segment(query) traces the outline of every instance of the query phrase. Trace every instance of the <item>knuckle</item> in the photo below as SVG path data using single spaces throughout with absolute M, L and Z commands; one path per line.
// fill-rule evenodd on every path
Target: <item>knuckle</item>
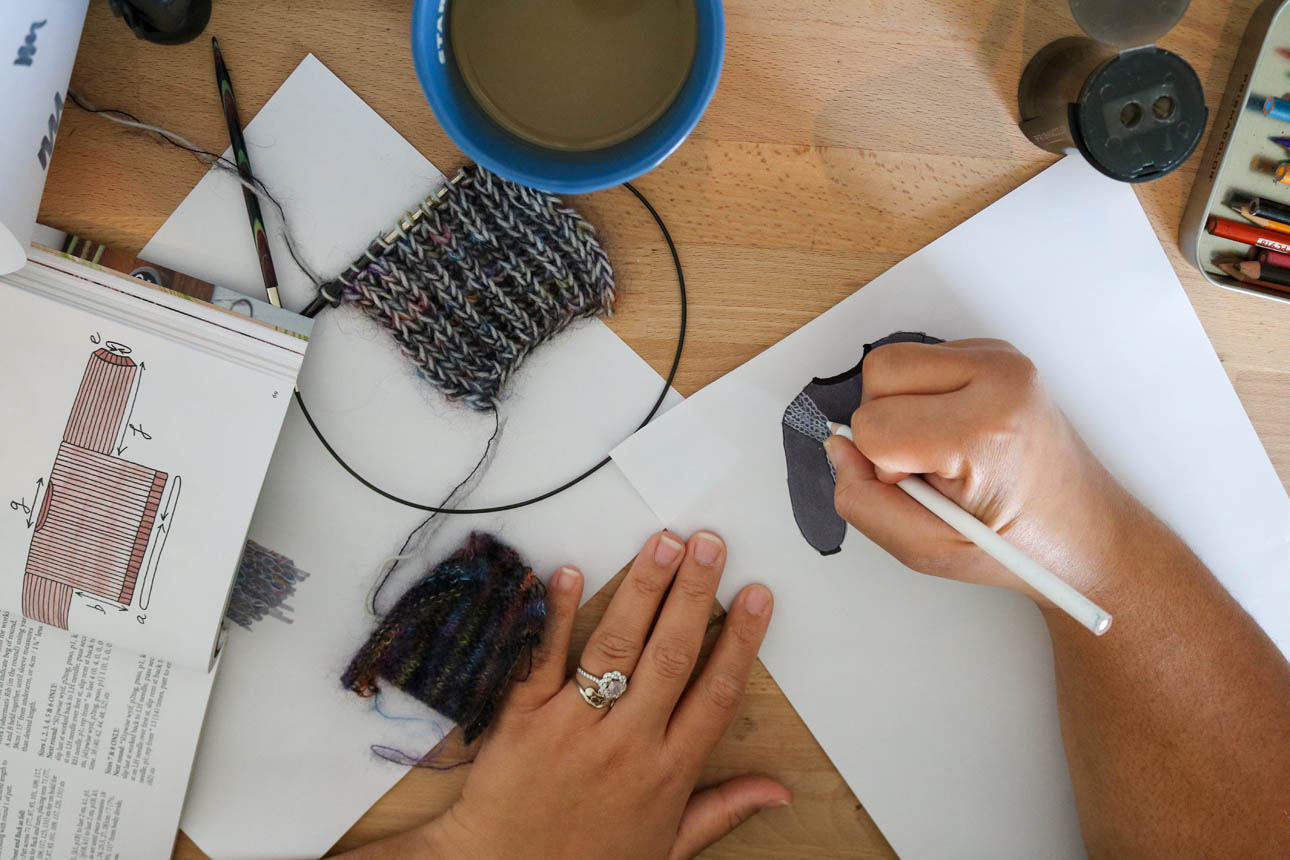
M 851 481 L 839 475 L 835 488 L 834 499 L 834 506 L 839 515 L 851 522 L 858 518 L 858 514 L 863 508 L 861 504 L 860 491 L 857 485 Z
M 852 415 L 852 428 L 856 445 L 868 455 L 880 456 L 890 445 L 891 438 L 889 407 L 889 402 L 884 400 L 875 400 L 860 406 Z
M 722 711 L 734 711 L 742 699 L 744 691 L 744 684 L 731 673 L 723 671 L 713 671 L 706 676 L 702 688 L 705 696 L 711 705 Z
M 657 600 L 667 588 L 670 580 L 666 577 L 640 572 L 639 574 L 630 577 L 626 580 L 637 596 L 650 600 Z
M 1020 387 L 1033 385 L 1038 380 L 1038 371 L 1032 360 L 1025 355 L 1009 347 L 1005 350 L 1000 350 L 997 354 L 996 362 L 1001 371 L 1002 376 L 1009 382 Z
M 867 380 L 875 378 L 880 380 L 890 373 L 898 364 L 900 359 L 899 348 L 904 344 L 894 343 L 872 349 L 864 358 L 864 364 L 863 371 Z
M 652 652 L 652 662 L 655 672 L 666 680 L 677 680 L 687 678 L 692 670 L 695 655 L 692 649 L 685 645 L 675 641 L 661 642 Z
M 639 647 L 636 641 L 631 637 L 615 631 L 610 630 L 597 633 L 590 647 L 594 654 L 604 660 L 610 665 L 616 665 L 621 661 L 628 660 L 636 655 Z
M 713 600 L 714 592 L 711 583 L 697 577 L 683 577 L 678 579 L 674 587 L 675 592 L 688 601 L 698 603 L 707 603 Z

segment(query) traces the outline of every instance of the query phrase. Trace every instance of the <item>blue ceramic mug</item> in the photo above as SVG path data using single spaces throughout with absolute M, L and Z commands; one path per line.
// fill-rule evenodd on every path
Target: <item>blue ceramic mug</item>
M 585 151 L 564 151 L 540 147 L 507 131 L 481 109 L 468 90 L 448 51 L 446 19 L 450 2 L 468 2 L 472 0 L 415 0 L 412 18 L 412 51 L 417 75 L 437 120 L 452 140 L 475 162 L 514 182 L 557 193 L 584 193 L 610 187 L 640 176 L 657 166 L 683 142 L 698 122 L 717 86 L 723 59 L 725 35 L 721 0 L 695 0 L 697 32 L 696 50 L 689 75 L 672 104 L 655 122 L 633 137 L 607 148 Z

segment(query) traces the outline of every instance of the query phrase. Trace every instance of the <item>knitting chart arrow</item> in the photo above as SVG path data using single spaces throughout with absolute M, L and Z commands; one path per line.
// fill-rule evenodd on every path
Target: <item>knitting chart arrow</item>
M 182 478 L 178 475 L 174 475 L 163 511 L 159 517 L 155 536 L 144 571 L 145 571 L 139 592 L 138 608 L 145 610 L 149 608 L 152 590 L 161 556 L 168 534 L 173 525 L 173 515 L 176 508 L 182 486 Z
M 142 380 L 143 375 L 146 370 L 146 363 L 140 362 L 138 367 L 139 371 L 132 386 L 126 412 L 126 417 L 121 426 L 115 446 L 116 456 L 120 456 L 129 448 L 125 444 L 127 435 L 130 431 L 133 414 Z
M 36 484 L 36 488 L 32 503 L 28 505 L 25 500 L 25 496 L 19 500 L 12 500 L 10 503 L 11 510 L 17 511 L 21 510 L 26 516 L 26 527 L 31 528 L 35 520 L 35 513 L 38 509 L 40 499 L 40 495 L 44 482 L 43 478 L 38 478 Z
M 106 604 L 112 606 L 120 612 L 128 611 L 129 607 L 108 599 L 78 589 L 74 591 L 75 596 L 83 598 L 92 601 L 91 608 L 96 608 L 96 605 Z

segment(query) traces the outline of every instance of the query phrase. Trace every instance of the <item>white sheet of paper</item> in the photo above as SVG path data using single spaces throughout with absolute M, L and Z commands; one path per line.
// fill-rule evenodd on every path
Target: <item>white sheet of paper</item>
M 820 557 L 796 529 L 788 500 L 780 423 L 785 406 L 813 376 L 829 376 L 855 366 L 863 344 L 898 330 L 924 331 L 946 339 L 982 336 L 1007 338 L 1035 361 L 1051 393 L 1097 455 L 1124 484 L 1183 536 L 1285 652 L 1290 644 L 1290 502 L 1130 187 L 1109 181 L 1077 158 L 1067 158 L 894 268 L 802 329 L 700 392 L 616 449 L 613 457 L 666 525 L 673 528 L 714 527 L 728 539 L 730 560 L 720 596 L 725 600 L 751 581 L 765 581 L 776 594 L 776 614 L 760 657 L 902 858 L 1084 857 L 1073 795 L 1060 740 L 1050 643 L 1035 606 L 1016 594 L 913 574 L 852 529 L 839 555 Z
M 67 90 L 89 0 L 25 0 L 0 4 L 0 44 L 4 59 L 0 60 L 0 116 L 5 130 L 0 136 L 0 274 L 11 272 L 25 264 L 27 247 L 34 229 L 37 213 L 67 95 Z
M 183 829 L 214 859 L 318 857 L 406 771 L 371 754 L 375 742 L 417 754 L 431 747 L 451 725 L 443 720 L 389 721 L 339 685 L 339 675 L 375 624 L 364 603 L 378 569 L 423 515 L 366 491 L 330 460 L 294 405 L 289 412 L 251 528 L 251 538 L 289 557 L 310 575 L 291 601 L 293 624 L 267 618 L 249 631 L 234 629 L 226 646 L 182 822 Z M 311 55 L 303 62 L 245 130 L 253 168 L 282 204 L 310 262 L 324 275 L 340 271 L 398 216 L 444 182 L 440 173 Z M 320 314 L 300 377 L 306 403 L 332 443 L 361 474 L 402 496 L 436 505 L 469 472 L 493 429 L 492 418 L 448 402 L 413 374 L 387 334 L 349 308 Z M 550 489 L 594 463 L 641 421 L 663 381 L 599 320 L 579 324 L 530 356 L 516 374 L 500 412 L 505 425 L 488 470 L 466 502 L 473 506 L 504 504 Z M 659 523 L 612 463 L 584 483 L 542 504 L 501 515 L 440 517 L 434 534 L 383 591 L 383 608 L 419 575 L 458 546 L 470 529 L 491 531 L 520 549 L 543 575 L 568 562 L 585 570 L 588 598 L 627 562 Z M 147 259 L 247 292 L 263 293 L 238 185 L 223 174 L 206 176 L 143 251 Z M 314 291 L 277 242 L 272 247 L 286 305 L 299 307 Z

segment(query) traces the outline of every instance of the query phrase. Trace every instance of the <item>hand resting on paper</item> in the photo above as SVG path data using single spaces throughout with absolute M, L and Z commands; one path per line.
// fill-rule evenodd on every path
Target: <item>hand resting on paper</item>
M 579 693 L 566 668 L 574 615 L 579 605 L 583 578 L 575 568 L 562 568 L 549 581 L 546 633 L 526 680 L 515 685 L 501 714 L 489 729 L 459 800 L 447 813 L 416 830 L 345 855 L 350 860 L 420 858 L 439 860 L 687 860 L 760 810 L 788 805 L 791 792 L 771 779 L 750 774 L 695 793 L 699 771 L 734 716 L 772 614 L 770 591 L 757 584 L 743 589 L 733 601 L 716 644 L 705 666 L 691 682 L 726 559 L 724 543 L 717 536 L 701 531 L 685 543 L 665 531 L 647 540 L 576 664 L 596 675 L 619 669 L 629 677 L 629 688 L 612 708 L 596 709 Z
M 1115 481 L 1044 392 L 1032 363 L 1004 341 L 968 340 L 943 344 L 889 344 L 873 350 L 865 360 L 863 400 L 852 419 L 854 443 L 834 435 L 825 445 L 836 472 L 836 508 L 845 519 L 912 569 L 936 575 L 1023 591 L 1038 602 L 1052 637 L 1063 737 L 1087 847 L 1092 857 L 1290 857 L 1290 664 L 1182 541 Z M 1116 622 L 1104 637 L 1096 638 L 1023 584 L 893 484 L 908 474 L 920 474 L 947 496 L 1112 613 Z M 1180 492 L 1204 493 L 1179 475 Z

